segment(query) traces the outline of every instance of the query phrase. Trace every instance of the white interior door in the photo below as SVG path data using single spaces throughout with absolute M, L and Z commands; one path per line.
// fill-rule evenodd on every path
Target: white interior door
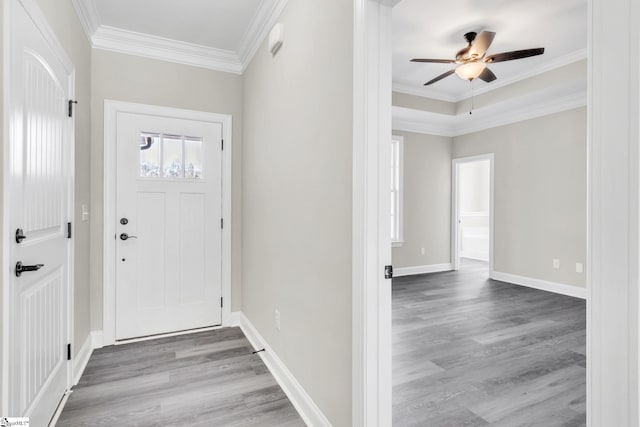
M 9 396 L 10 416 L 25 416 L 31 418 L 31 426 L 46 426 L 67 389 L 69 365 L 67 359 L 67 346 L 69 342 L 70 308 L 69 302 L 71 246 L 67 234 L 67 224 L 71 218 L 73 163 L 73 120 L 67 116 L 67 103 L 71 94 L 72 73 L 68 64 L 58 56 L 19 2 L 12 2 L 11 38 L 9 177 L 8 187 L 10 196 L 8 209 L 10 230 L 10 263 L 12 270 L 9 284 L 10 304 Z M 29 271 L 20 273 L 20 264 Z
M 117 113 L 117 163 L 116 288 L 116 339 L 119 340 L 212 326 L 221 324 L 222 206 L 221 186 L 222 182 L 222 124 L 127 113 Z

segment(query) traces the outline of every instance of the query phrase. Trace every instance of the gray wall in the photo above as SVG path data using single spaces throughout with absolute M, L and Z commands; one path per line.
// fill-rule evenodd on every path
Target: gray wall
M 495 223 L 494 266 L 495 271 L 583 287 L 586 281 L 585 274 L 575 272 L 575 262 L 586 263 L 587 136 L 586 107 L 453 138 L 453 158 L 489 153 L 495 153 L 494 185 L 495 199 L 494 219 Z M 560 269 L 552 269 L 553 258 L 560 259 Z
M 403 247 L 393 249 L 393 264 L 397 268 L 450 263 L 451 168 L 451 159 L 490 153 L 495 154 L 495 218 L 494 267 L 495 271 L 582 287 L 587 283 L 585 273 L 576 273 L 576 263 L 586 263 L 586 222 L 587 166 L 586 107 L 572 110 L 453 138 L 442 137 L 397 131 L 393 133 L 404 137 L 404 168 Z M 552 269 L 554 257 L 560 260 L 560 269 Z M 425 256 L 421 255 L 421 248 L 425 248 Z
M 351 311 L 352 119 L 352 63 L 353 3 L 342 0 L 299 0 L 289 2 L 279 20 L 284 26 L 285 42 L 276 57 L 272 57 L 264 42 L 245 74 L 243 176 L 243 311 L 335 427 L 351 426 Z M 276 330 L 274 312 L 277 308 L 281 313 L 281 331 Z
M 239 310 L 241 302 L 241 238 L 242 120 L 242 77 L 238 75 L 123 54 L 94 49 L 91 62 L 92 78 L 91 196 L 92 213 L 91 242 L 91 327 L 95 330 L 102 330 L 102 275 L 103 189 L 104 99 L 156 105 L 233 115 L 232 170 L 232 310 Z
M 452 138 L 399 131 L 394 130 L 393 135 L 404 136 L 403 209 L 403 245 L 392 249 L 393 264 L 396 268 L 450 263 L 451 203 L 451 176 Z M 425 248 L 425 254 L 421 255 L 421 248 Z
M 451 102 L 444 101 L 398 92 L 392 92 L 392 105 L 395 106 L 417 110 L 428 111 L 441 114 L 453 115 L 456 114 L 456 104 Z

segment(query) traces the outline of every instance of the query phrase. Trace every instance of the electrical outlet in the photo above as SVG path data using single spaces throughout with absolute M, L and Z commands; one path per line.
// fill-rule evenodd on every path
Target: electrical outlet
M 583 273 L 583 264 L 581 263 L 576 263 L 576 273 Z
M 555 269 L 559 269 L 560 267 L 560 260 L 558 259 L 553 259 L 553 268 Z
M 425 255 L 425 248 L 421 248 L 421 255 Z
M 280 312 L 277 308 L 275 311 L 275 318 L 276 328 L 279 332 L 281 328 L 281 317 Z

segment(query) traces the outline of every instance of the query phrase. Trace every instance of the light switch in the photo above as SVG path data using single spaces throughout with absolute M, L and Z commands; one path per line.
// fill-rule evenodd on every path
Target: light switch
M 555 269 L 559 269 L 560 267 L 560 263 L 559 259 L 553 259 L 553 268 Z
M 81 218 L 82 222 L 85 222 L 89 220 L 89 216 L 88 207 L 86 204 L 82 204 L 81 207 Z

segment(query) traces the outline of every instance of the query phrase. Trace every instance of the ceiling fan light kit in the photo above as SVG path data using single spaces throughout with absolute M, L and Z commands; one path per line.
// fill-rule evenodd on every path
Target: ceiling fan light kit
M 455 72 L 461 79 L 470 81 L 474 79 L 479 77 L 486 68 L 485 64 L 481 62 L 471 62 L 462 65 L 456 68 Z
M 496 75 L 485 64 L 515 60 L 544 54 L 544 48 L 537 48 L 505 52 L 486 56 L 487 51 L 491 45 L 497 33 L 489 31 L 482 31 L 479 35 L 474 32 L 467 32 L 464 37 L 468 44 L 468 46 L 458 51 L 455 60 L 441 59 L 433 59 L 421 58 L 411 59 L 411 62 L 428 63 L 436 63 L 459 64 L 456 68 L 450 70 L 440 75 L 425 83 L 425 86 L 430 85 L 449 76 L 454 73 L 464 80 L 471 81 L 478 78 L 486 82 L 490 82 L 497 79 Z

